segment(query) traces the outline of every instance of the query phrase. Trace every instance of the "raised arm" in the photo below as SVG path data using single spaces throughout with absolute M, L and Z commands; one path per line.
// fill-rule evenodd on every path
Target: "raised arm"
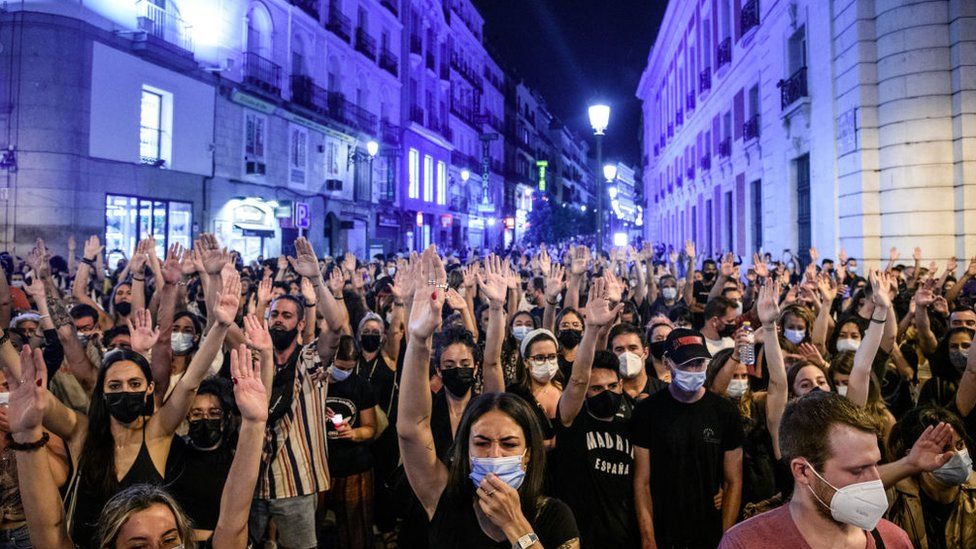
M 421 271 L 415 280 L 414 300 L 407 332 L 408 341 L 404 359 L 398 410 L 397 432 L 403 465 L 410 485 L 426 511 L 428 518 L 432 517 L 442 493 L 447 484 L 447 468 L 437 458 L 430 425 L 432 409 L 432 401 L 428 374 L 431 355 L 432 335 L 441 325 L 441 312 L 444 302 L 444 292 L 437 287 L 428 285 L 428 280 L 434 280 L 436 284 L 445 284 L 447 277 L 432 246 L 423 253 Z
M 860 407 L 864 407 L 867 403 L 871 372 L 871 368 L 883 334 L 889 308 L 891 304 L 888 292 L 890 274 L 875 270 L 870 273 L 869 277 L 873 292 L 872 299 L 875 305 L 870 324 L 860 345 L 854 356 L 854 362 L 849 380 L 847 398 Z
M 343 303 L 342 288 L 344 284 L 344 279 L 341 273 L 334 269 L 330 274 L 328 285 L 324 281 L 314 249 L 307 239 L 302 237 L 295 241 L 296 256 L 287 258 L 298 275 L 307 278 L 315 291 L 317 311 L 322 315 L 329 327 L 329 331 L 340 332 L 352 329 L 348 325 L 348 314 Z M 326 330 L 323 330 L 319 337 L 318 353 L 323 360 L 331 355 L 324 339 Z
M 270 387 L 273 380 L 274 366 L 273 346 L 270 334 L 266 323 L 263 318 L 255 315 L 248 315 L 243 318 L 244 328 L 244 335 L 246 342 L 247 348 L 252 351 L 258 353 L 261 363 L 261 367 L 262 383 L 264 387 Z
M 826 342 L 830 324 L 832 307 L 837 293 L 837 284 L 827 273 L 821 273 L 817 279 L 817 287 L 820 293 L 821 299 L 821 305 L 811 331 L 812 342 L 817 348 L 820 353 L 826 354 Z
M 566 288 L 565 277 L 565 269 L 561 264 L 551 266 L 549 275 L 545 280 L 545 302 L 542 327 L 555 333 L 555 326 L 556 310 L 560 293 Z
M 788 398 L 788 387 L 784 359 L 777 333 L 776 323 L 781 315 L 778 302 L 780 295 L 780 285 L 769 278 L 766 282 L 759 290 L 758 312 L 760 316 L 762 335 L 764 343 L 764 355 L 769 377 L 766 404 L 766 424 L 772 439 L 774 454 L 778 459 L 780 455 L 778 435 L 780 423 Z
M 99 312 L 101 324 L 107 316 L 101 306 L 89 297 L 88 288 L 89 278 L 96 261 L 101 255 L 104 250 L 100 243 L 98 237 L 93 235 L 85 243 L 82 262 L 79 264 L 77 272 L 72 288 L 72 294 L 76 302 L 87 304 L 95 308 Z
M 180 244 L 172 244 L 162 267 L 161 276 L 157 280 L 157 284 L 162 284 L 162 288 L 157 291 L 159 298 L 159 306 L 156 317 L 159 337 L 152 349 L 151 368 L 155 389 L 154 393 L 157 406 L 162 406 L 163 399 L 168 390 L 172 365 L 172 349 L 171 338 L 178 294 L 178 285 L 183 275 L 183 263 L 190 263 L 185 257 L 185 251 Z
M 4 270 L 2 264 L 0 264 L 0 328 L 5 328 L 9 327 L 12 312 L 10 290 L 7 281 L 7 274 Z
M 685 275 L 685 284 L 683 294 L 683 298 L 690 311 L 695 312 L 703 312 L 703 308 L 695 301 L 694 290 L 695 252 L 696 254 L 695 245 L 692 241 L 685 242 L 685 251 L 688 261 L 688 266 Z
M 734 268 L 733 255 L 730 251 L 722 259 L 717 278 L 710 291 L 707 299 L 710 301 L 720 296 L 725 284 L 733 274 Z
M 140 240 L 135 251 L 128 265 L 130 270 L 132 283 L 131 290 L 131 305 L 133 311 L 146 308 L 146 299 L 145 301 L 146 290 L 145 279 L 146 267 L 149 261 L 147 250 L 149 246 L 149 240 Z
M 505 391 L 504 382 L 504 375 L 501 363 L 501 355 L 505 332 L 506 315 L 504 310 L 506 291 L 509 287 L 506 273 L 507 267 L 503 266 L 500 258 L 493 255 L 487 258 L 485 262 L 485 276 L 478 274 L 478 281 L 482 294 L 489 300 L 489 318 L 486 336 L 483 364 L 484 392 L 489 393 L 500 393 Z
M 967 417 L 976 405 L 976 351 L 968 356 L 966 368 L 961 377 L 955 397 L 956 408 L 961 417 Z
M 955 285 L 946 292 L 945 298 L 950 304 L 954 302 L 966 284 L 968 282 L 976 276 L 976 255 L 970 261 L 966 270 Z
M 582 407 L 585 400 L 593 361 L 600 333 L 611 324 L 623 308 L 623 303 L 618 303 L 611 311 L 607 293 L 607 281 L 603 278 L 596 278 L 591 285 L 585 313 L 585 327 L 582 339 L 576 353 L 570 378 L 558 402 L 557 409 L 560 421 L 567 427 L 574 422 Z
M 230 363 L 235 399 L 242 419 L 236 451 L 221 495 L 219 516 L 212 541 L 215 549 L 239 549 L 247 546 L 248 518 L 260 465 L 268 415 L 268 404 L 269 394 L 262 379 L 270 379 L 271 374 L 263 371 L 268 365 L 263 361 L 255 362 L 251 360 L 251 353 L 244 344 L 230 351 Z

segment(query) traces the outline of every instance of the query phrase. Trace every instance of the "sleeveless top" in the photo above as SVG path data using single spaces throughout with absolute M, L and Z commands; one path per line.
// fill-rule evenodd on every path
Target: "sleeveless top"
M 71 538 L 80 549 L 95 548 L 95 529 L 105 503 L 117 492 L 108 493 L 99 486 L 92 486 L 86 479 L 84 470 L 80 469 L 77 473 L 80 477 L 75 495 L 74 510 L 72 517 L 72 527 Z M 154 464 L 145 441 L 145 428 L 142 432 L 143 440 L 137 457 L 128 471 L 118 484 L 118 492 L 137 484 L 144 484 L 163 485 L 164 477 L 159 473 Z

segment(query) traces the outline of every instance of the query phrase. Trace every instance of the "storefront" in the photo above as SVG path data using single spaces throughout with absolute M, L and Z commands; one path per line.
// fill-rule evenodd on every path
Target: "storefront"
M 281 251 L 281 229 L 277 216 L 278 204 L 274 201 L 267 201 L 256 197 L 231 199 L 219 212 L 214 227 L 215 235 L 221 244 L 240 252 L 244 261 L 249 262 L 260 256 L 265 257 L 277 256 Z
M 165 257 L 168 246 L 179 243 L 186 248 L 192 248 L 193 228 L 193 204 L 189 202 L 173 201 L 143 197 L 113 194 L 107 194 L 106 199 L 104 244 L 109 257 L 109 265 L 113 266 L 120 257 L 131 257 L 139 240 L 151 237 L 156 238 L 156 252 L 159 257 Z

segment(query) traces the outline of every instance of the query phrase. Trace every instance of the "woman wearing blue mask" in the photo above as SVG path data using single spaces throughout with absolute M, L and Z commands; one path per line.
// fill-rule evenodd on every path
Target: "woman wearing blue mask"
M 968 449 L 972 444 L 960 418 L 953 412 L 937 406 L 927 406 L 912 409 L 892 428 L 887 447 L 891 455 L 897 457 L 905 456 L 923 433 L 943 423 L 949 424 L 954 432 L 941 450 L 950 456 L 942 466 L 930 472 L 922 472 L 902 480 L 895 484 L 887 517 L 906 531 L 914 546 L 922 548 L 955 547 L 976 547 L 976 479 Z
M 447 465 L 439 460 L 434 450 L 431 426 L 432 403 L 427 368 L 430 361 L 433 334 L 439 329 L 445 296 L 446 276 L 440 259 L 432 247 L 423 254 L 408 326 L 408 341 L 404 360 L 398 414 L 399 445 L 408 481 L 430 521 L 429 540 L 431 547 L 500 548 L 578 547 L 578 535 L 571 511 L 560 501 L 542 496 L 545 461 L 543 436 L 533 409 L 522 398 L 503 393 L 486 393 L 471 401 L 460 420 Z M 495 307 L 500 307 L 490 286 L 482 288 Z M 487 276 L 490 284 L 494 269 L 489 261 Z

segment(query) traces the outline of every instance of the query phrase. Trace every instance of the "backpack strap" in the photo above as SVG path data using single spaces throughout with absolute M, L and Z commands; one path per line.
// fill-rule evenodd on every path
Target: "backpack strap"
M 876 548 L 879 549 L 885 549 L 885 544 L 879 531 L 876 527 L 875 529 L 871 531 L 871 534 L 874 539 Z

